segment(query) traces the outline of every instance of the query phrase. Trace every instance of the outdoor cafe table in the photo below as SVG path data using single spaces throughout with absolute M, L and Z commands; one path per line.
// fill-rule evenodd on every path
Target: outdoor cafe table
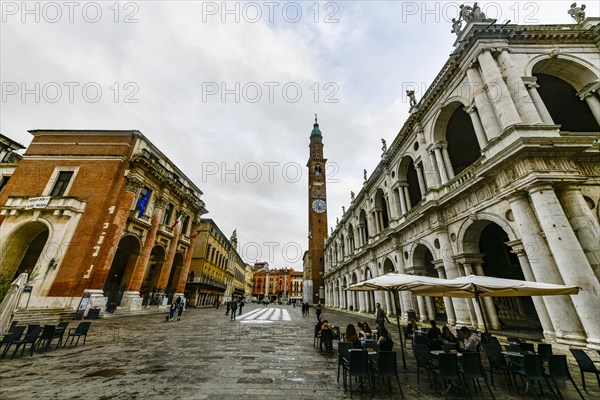
M 433 350 L 429 352 L 431 353 L 431 354 L 437 357 L 440 354 L 445 354 L 444 350 Z M 462 353 L 457 352 L 455 353 L 447 353 L 450 354 L 457 354 L 458 357 L 462 357 Z

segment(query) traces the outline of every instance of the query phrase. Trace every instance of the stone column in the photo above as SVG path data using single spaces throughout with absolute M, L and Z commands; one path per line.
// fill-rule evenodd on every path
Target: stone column
M 188 274 L 191 264 L 194 247 L 195 242 L 197 237 L 197 233 L 194 233 L 190 239 L 190 244 L 187 250 L 181 272 L 178 280 L 176 292 L 175 296 L 180 295 L 184 298 L 184 293 Z M 196 230 L 197 226 L 192 226 L 192 233 Z
M 447 320 L 448 324 L 453 326 L 456 325 L 456 316 L 451 298 L 447 297 L 443 297 L 444 305 L 446 310 Z M 438 274 L 439 278 L 446 279 L 446 276 L 444 268 L 444 262 L 443 258 L 438 260 L 434 260 L 433 263 Z
M 179 239 L 181 226 L 177 224 L 177 226 L 173 228 L 173 237 L 169 245 L 167 258 L 161 269 L 157 285 L 158 289 L 163 291 L 167 289 L 167 285 L 173 264 L 173 263 L 177 248 L 178 240 Z
M 135 194 L 141 185 L 140 181 L 127 179 L 126 185 L 127 185 L 121 200 L 116 209 L 114 216 L 106 231 L 104 245 L 101 247 L 102 251 L 95 264 L 95 268 L 92 272 L 91 278 L 88 286 L 89 292 L 96 288 L 92 297 L 98 297 L 99 293 L 97 290 L 103 290 L 110 269 L 121 238 L 131 209 L 135 199 Z
M 406 199 L 404 193 L 404 186 L 406 185 L 405 183 L 401 183 L 399 188 L 397 189 L 399 196 L 402 214 L 403 215 L 405 215 L 406 214 L 408 210 L 407 208 Z
M 481 298 L 481 302 L 484 308 L 487 323 L 489 327 L 500 331 L 501 327 L 495 307 L 492 298 L 488 297 Z M 481 276 L 485 276 L 485 274 L 481 263 L 474 264 L 474 270 L 477 275 Z
M 478 329 L 484 329 L 483 316 L 482 314 L 484 310 L 481 308 L 476 299 L 467 299 L 470 300 L 476 317 L 476 325 Z M 471 263 L 463 263 L 463 267 L 466 275 L 474 275 L 473 267 Z M 483 301 L 481 305 L 483 308 Z
M 559 272 L 548 246 L 543 238 L 534 212 L 526 196 L 521 193 L 509 199 L 511 209 L 523 243 L 525 253 L 529 261 L 534 281 L 541 281 L 547 283 L 563 284 L 565 283 Z M 541 298 L 546 307 L 557 336 L 557 341 L 571 345 L 580 345 L 585 344 L 586 338 L 583 327 L 571 297 L 567 296 L 546 296 Z M 522 270 L 527 280 L 526 268 Z
M 443 157 L 441 148 L 438 144 L 434 149 L 435 155 L 436 160 L 438 169 L 441 176 L 441 180 L 442 184 L 443 184 L 447 183 L 449 179 L 448 176 L 446 169 L 444 157 Z
M 443 228 L 443 230 L 438 231 L 438 237 L 440 244 L 444 269 L 444 276 L 448 279 L 453 279 L 459 276 L 459 272 L 455 263 L 453 251 L 449 238 L 447 230 Z M 469 325 L 470 318 L 466 302 L 469 299 L 455 298 L 451 298 L 451 300 L 456 319 L 455 325 Z
M 533 104 L 537 111 L 544 125 L 555 125 L 551 115 L 545 105 L 537 89 L 539 86 L 537 83 L 537 77 L 533 76 L 534 77 L 524 77 L 523 79 L 529 95 L 531 99 Z
M 435 186 L 438 187 L 442 184 L 442 182 L 439 170 L 437 166 L 437 163 L 435 154 L 434 150 L 429 150 L 428 152 L 434 173 L 435 181 Z
M 479 62 L 482 74 L 483 80 L 486 86 L 489 98 L 496 111 L 496 114 L 502 131 L 513 125 L 521 123 L 521 119 L 513 101 L 509 93 L 508 87 L 504 81 L 498 66 L 490 51 L 486 49 L 479 54 L 477 58 Z
M 403 193 L 405 198 L 407 209 L 408 210 L 410 210 L 412 207 L 409 191 L 408 185 L 404 185 L 403 187 L 402 185 Z
M 356 311 L 363 313 L 366 311 L 366 292 L 359 292 L 359 307 Z
M 501 65 L 503 65 L 506 72 L 506 84 L 508 85 L 511 96 L 516 106 L 518 112 L 523 122 L 528 125 L 533 125 L 542 124 L 542 121 L 523 81 L 513 62 L 510 54 L 507 49 L 502 49 L 498 56 L 498 60 Z
M 395 197 L 392 191 L 392 196 L 386 196 L 386 203 L 388 207 L 388 214 L 390 221 L 399 219 L 398 211 L 398 207 L 395 202 Z M 391 202 L 390 200 L 391 197 Z
M 561 189 L 558 193 L 561 203 L 569 220 L 571 226 L 576 235 L 596 277 L 600 280 L 600 227 L 596 222 L 592 211 L 587 204 L 581 191 L 576 185 L 570 185 Z
M 600 89 L 600 84 L 597 80 L 595 83 L 588 85 L 581 91 L 578 94 L 581 100 L 585 101 L 588 105 L 599 126 L 600 124 L 600 101 L 598 97 Z
M 463 108 L 464 111 L 468 113 L 471 119 L 477 139 L 480 149 L 484 149 L 487 146 L 488 142 L 484 129 L 475 105 L 471 105 L 471 106 Z
M 548 184 L 540 184 L 530 188 L 529 193 L 536 213 L 552 254 L 562 277 L 566 285 L 578 286 L 582 288 L 578 295 L 572 296 L 573 302 L 579 312 L 579 316 L 588 336 L 587 340 L 589 347 L 600 349 L 600 313 L 598 309 L 600 302 L 600 282 L 596 279 L 590 279 L 594 274 L 580 244 L 575 235 L 552 187 Z
M 425 306 L 424 296 L 415 296 L 417 297 L 417 301 L 418 309 L 419 319 L 423 322 L 427 321 L 428 316 L 426 307 Z
M 455 176 L 454 170 L 451 161 L 447 148 L 447 144 L 445 142 L 442 146 L 442 151 L 444 162 L 449 180 L 453 179 Z
M 502 134 L 502 130 L 499 124 L 497 115 L 485 89 L 485 87 L 477 67 L 474 65 L 467 70 L 467 75 L 476 106 L 478 110 L 481 123 L 488 141 L 492 140 Z
M 542 297 L 538 296 L 531 296 L 532 300 L 536 309 L 537 314 L 543 329 L 544 338 L 549 341 L 556 341 L 556 333 L 547 309 Z M 523 246 L 520 240 L 518 240 L 505 243 L 513 249 L 510 251 L 518 256 L 525 280 L 530 281 L 535 281 L 535 277 Z
M 425 298 L 425 303 L 427 308 L 427 312 L 428 320 L 435 320 L 436 312 L 435 313 L 435 308 L 433 302 L 433 298 L 428 296 L 426 297 Z
M 421 192 L 422 197 L 424 197 L 427 190 L 423 174 L 423 167 L 421 163 L 420 163 L 416 165 L 416 169 L 419 187 Z

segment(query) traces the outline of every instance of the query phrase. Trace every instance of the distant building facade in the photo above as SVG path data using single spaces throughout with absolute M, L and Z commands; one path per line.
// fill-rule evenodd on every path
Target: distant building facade
M 195 228 L 202 214 L 207 212 L 201 197 L 202 193 L 163 153 L 138 131 L 92 131 L 37 130 L 29 132 L 35 137 L 0 195 L 0 275 L 11 278 L 25 271 L 30 277 L 28 285 L 33 286 L 28 308 L 77 308 L 78 304 L 103 307 L 109 302 L 127 309 L 140 309 L 142 303 L 164 305 L 175 296 L 183 294 L 195 238 Z
M 325 290 L 326 306 L 374 313 L 376 301 L 391 313 L 396 313 L 392 296 L 379 292 L 346 292 L 349 285 L 393 271 L 446 278 L 474 274 L 580 286 L 579 295 L 524 298 L 485 298 L 482 311 L 493 329 L 500 329 L 501 321 L 513 328 L 540 328 L 547 339 L 600 349 L 600 227 L 600 145 L 598 140 L 600 132 L 600 18 L 588 18 L 577 25 L 499 26 L 489 22 L 470 23 L 459 34 L 455 50 L 418 104 L 411 104 L 411 114 L 388 149 L 384 147 L 381 161 L 353 200 L 326 243 Z M 483 326 L 483 314 L 471 299 L 420 297 L 402 291 L 401 310 L 415 309 L 420 320 L 441 320 L 453 325 Z
M 242 260 L 237 251 L 237 236 L 235 230 L 229 240 L 212 219 L 201 219 L 198 228 L 198 238 L 195 244 L 190 268 L 186 284 L 186 296 L 189 296 L 191 305 L 199 307 L 213 305 L 215 301 L 225 302 L 234 299 L 245 298 L 246 265 Z
M 255 264 L 254 274 L 253 297 L 255 297 L 260 301 L 266 299 L 272 302 L 276 302 L 280 301 L 285 302 L 289 301 L 293 299 L 297 300 L 302 298 L 301 285 L 298 287 L 303 274 L 294 270 L 285 268 L 281 269 L 269 269 L 267 264 Z

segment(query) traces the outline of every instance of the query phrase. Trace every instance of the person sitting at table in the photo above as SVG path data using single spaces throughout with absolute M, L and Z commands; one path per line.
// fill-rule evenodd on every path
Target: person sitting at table
M 389 333 L 385 327 L 383 327 L 378 331 L 379 335 L 379 338 L 377 343 L 379 347 L 380 351 L 392 351 L 393 343 L 393 341 L 390 336 Z
M 412 319 L 408 325 L 407 323 L 406 330 L 406 334 L 408 335 L 412 335 L 415 331 L 419 329 L 419 328 L 415 319 Z
M 451 332 L 448 326 L 443 326 L 442 331 L 441 337 L 445 345 L 446 344 L 456 344 L 458 348 L 459 339 Z
M 372 331 L 367 322 L 363 322 L 362 326 L 363 328 L 363 333 L 365 338 L 371 338 L 372 336 Z
M 353 324 L 348 324 L 346 330 L 344 334 L 344 341 L 347 342 L 353 343 L 353 347 L 358 349 L 361 348 L 361 343 L 355 328 Z
M 363 330 L 362 322 L 358 321 L 357 324 L 357 333 L 360 339 L 364 337 Z
M 332 326 L 333 325 L 329 324 L 328 320 L 324 319 L 322 324 L 321 327 L 321 331 L 328 330 L 332 330 Z
M 464 336 L 464 351 L 467 352 L 474 352 L 478 351 L 478 348 L 480 343 L 480 339 L 476 336 L 465 326 L 464 326 L 460 329 Z
M 441 333 L 440 329 L 436 327 L 436 321 L 432 320 L 430 322 L 431 327 L 427 333 L 427 337 L 430 341 L 439 339 Z
M 320 331 L 324 321 L 323 322 L 323 318 L 319 318 L 319 319 L 316 324 L 317 328 L 316 330 Z

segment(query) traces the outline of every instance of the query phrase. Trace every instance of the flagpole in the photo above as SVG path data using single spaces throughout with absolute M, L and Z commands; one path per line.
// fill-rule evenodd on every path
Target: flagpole
M 400 301 L 399 297 L 400 297 L 399 291 L 395 290 L 392 290 L 393 295 L 394 293 L 394 297 L 396 308 L 396 319 L 397 325 L 400 341 L 400 345 L 403 364 L 404 369 L 407 370 L 408 368 L 407 367 L 405 355 L 405 351 L 403 341 L 403 332 L 401 328 L 399 318 L 400 320 Z

